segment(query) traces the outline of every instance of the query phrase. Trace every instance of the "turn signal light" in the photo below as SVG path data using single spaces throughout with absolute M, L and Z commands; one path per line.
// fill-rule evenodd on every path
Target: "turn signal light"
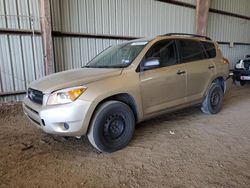
M 223 58 L 223 62 L 224 64 L 228 64 L 229 66 L 229 60 L 225 58 Z

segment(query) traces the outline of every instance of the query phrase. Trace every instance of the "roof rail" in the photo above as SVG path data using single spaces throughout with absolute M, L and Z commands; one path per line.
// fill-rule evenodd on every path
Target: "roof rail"
M 179 35 L 183 35 L 195 37 L 204 38 L 207 40 L 213 41 L 212 40 L 212 39 L 206 36 L 194 34 L 182 33 L 168 33 L 161 36 L 166 36 Z

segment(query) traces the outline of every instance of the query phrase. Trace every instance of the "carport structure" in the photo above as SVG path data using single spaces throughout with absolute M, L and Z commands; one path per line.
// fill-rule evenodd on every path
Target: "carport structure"
M 204 34 L 218 41 L 225 56 L 230 60 L 232 69 L 238 59 L 243 57 L 249 53 L 250 45 L 250 12 L 249 14 L 250 4 L 248 0 L 242 0 L 238 2 L 231 0 L 159 0 L 92 0 L 94 1 L 85 0 L 0 0 L 0 48 L 1 66 L 0 83 L 1 101 L 21 100 L 29 83 L 34 80 L 42 77 L 47 74 L 80 67 L 84 65 L 97 54 L 107 47 L 124 41 L 142 37 L 150 37 L 171 32 L 186 33 L 195 33 Z
M 242 87 L 232 86 L 225 96 L 223 108 L 219 114 L 213 116 L 202 114 L 199 109 L 195 107 L 160 116 L 141 123 L 137 126 L 134 137 L 128 146 L 124 149 L 111 154 L 99 153 L 91 147 L 86 138 L 81 139 L 48 135 L 33 127 L 24 115 L 21 103 L 7 103 L 22 100 L 30 83 L 35 80 L 56 72 L 82 67 L 97 54 L 111 45 L 142 37 L 151 37 L 167 33 L 188 33 L 206 35 L 217 41 L 224 54 L 230 61 L 230 67 L 233 68 L 236 61 L 250 53 L 250 0 L 91 0 L 0 0 L 0 147 L 0 187 L 155 187 L 249 187 L 250 181 L 250 149 L 249 145 L 250 137 L 249 117 L 250 111 L 250 98 L 249 85 Z

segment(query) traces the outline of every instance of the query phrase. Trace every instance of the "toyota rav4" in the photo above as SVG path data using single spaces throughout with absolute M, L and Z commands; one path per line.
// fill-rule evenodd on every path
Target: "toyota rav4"
M 224 93 L 226 90 L 226 82 L 229 72 L 228 60 L 224 59 L 217 43 L 207 37 L 195 35 L 174 33 L 158 36 L 152 39 L 142 39 L 130 41 L 110 47 L 98 55 L 85 66 L 78 69 L 65 71 L 47 76 L 30 84 L 23 105 L 24 112 L 35 126 L 50 134 L 79 137 L 86 135 L 93 146 L 98 150 L 104 152 L 113 152 L 125 147 L 129 142 L 133 135 L 136 123 L 169 112 L 184 108 L 193 105 L 200 105 L 203 112 L 207 114 L 216 114 L 221 110 Z

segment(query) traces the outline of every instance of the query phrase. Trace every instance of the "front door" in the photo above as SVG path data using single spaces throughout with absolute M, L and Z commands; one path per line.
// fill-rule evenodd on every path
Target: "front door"
M 140 86 L 143 105 L 145 115 L 149 115 L 185 103 L 186 91 L 186 76 L 185 65 L 177 63 L 178 61 L 175 40 L 164 40 L 166 41 L 161 41 L 152 46 L 146 54 L 142 63 L 147 61 L 149 59 L 158 59 L 161 65 L 145 71 L 140 72 Z

